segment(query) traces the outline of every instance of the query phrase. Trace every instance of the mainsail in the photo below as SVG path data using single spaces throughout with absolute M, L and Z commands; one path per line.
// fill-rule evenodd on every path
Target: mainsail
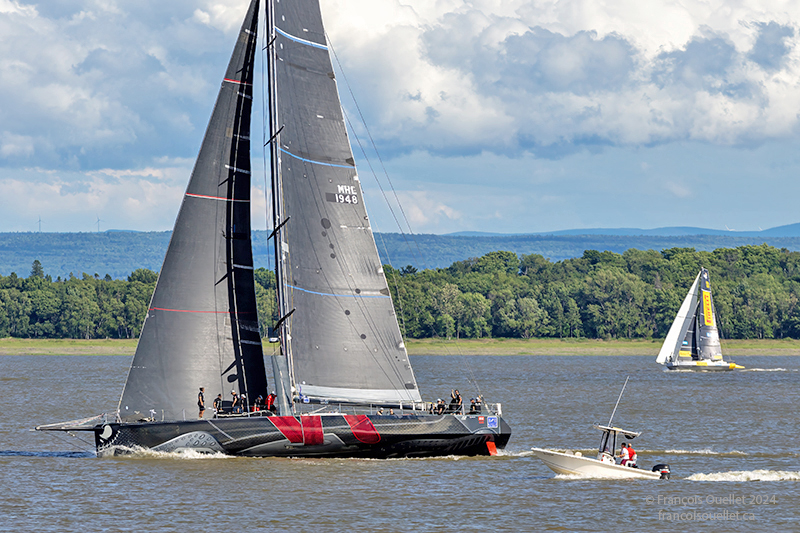
M 697 358 L 703 360 L 721 360 L 722 356 L 718 326 L 717 328 L 716 315 L 710 286 L 709 273 L 704 267 L 700 274 L 700 283 L 699 302 L 697 316 L 697 330 L 696 334 Z
M 294 400 L 309 400 L 391 404 L 421 401 L 416 380 L 408 359 L 377 250 L 348 138 L 318 0 L 269 1 L 270 135 L 276 140 L 272 144 L 275 242 L 280 312 L 285 318 L 281 326 L 282 350 L 287 360 Z
M 258 0 L 252 0 L 231 59 L 178 215 L 119 406 L 121 420 L 128 421 L 140 419 L 173 420 L 196 416 L 196 399 L 200 387 L 205 387 L 208 401 L 220 393 L 228 401 L 230 389 L 253 397 L 266 394 L 267 384 L 257 318 L 251 239 L 250 202 L 250 134 L 254 60 L 257 43 Z
M 657 357 L 656 362 L 660 364 L 675 361 L 680 357 L 684 357 L 696 360 L 721 360 L 722 356 L 717 325 L 711 293 L 708 269 L 703 268 L 695 279 L 677 314 Z

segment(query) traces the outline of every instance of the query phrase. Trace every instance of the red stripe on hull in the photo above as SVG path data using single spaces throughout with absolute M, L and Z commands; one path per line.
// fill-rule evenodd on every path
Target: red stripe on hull
M 291 443 L 303 443 L 303 428 L 301 423 L 296 418 L 289 416 L 284 416 L 282 417 L 270 417 L 269 420 Z
M 323 444 L 323 434 L 321 418 L 320 416 L 302 416 L 301 420 L 305 445 L 319 445 Z
M 356 439 L 365 444 L 377 444 L 381 439 L 380 435 L 373 424 L 366 415 L 343 415 L 350 427 Z

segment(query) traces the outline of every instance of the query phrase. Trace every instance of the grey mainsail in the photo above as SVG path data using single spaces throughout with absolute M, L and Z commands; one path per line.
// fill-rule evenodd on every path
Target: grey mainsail
M 710 285 L 709 273 L 704 267 L 700 274 L 700 282 L 699 303 L 697 315 L 697 325 L 696 342 L 697 358 L 701 360 L 721 360 L 722 356 L 718 326 L 717 328 L 716 315 Z
M 120 402 L 120 417 L 124 422 L 145 418 L 172 420 L 196 416 L 198 387 L 204 387 L 208 404 L 219 393 L 228 401 L 231 389 L 250 396 L 266 395 L 267 383 L 257 319 L 251 240 L 250 202 L 250 134 L 254 61 L 256 48 L 259 0 L 252 0 L 243 24 L 178 215 Z
M 268 14 L 270 25 L 270 132 L 276 139 L 271 148 L 275 210 L 277 276 L 279 280 L 279 306 L 283 317 L 290 314 L 281 327 L 282 346 L 296 399 L 366 403 L 406 403 L 422 401 L 402 339 L 367 213 L 347 134 L 324 29 L 318 0 L 271 0 Z

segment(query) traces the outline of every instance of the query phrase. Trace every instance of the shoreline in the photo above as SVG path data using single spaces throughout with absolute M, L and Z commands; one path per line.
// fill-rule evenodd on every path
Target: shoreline
M 656 356 L 662 344 L 661 339 L 613 340 L 585 339 L 492 339 L 447 340 L 439 339 L 412 339 L 405 342 L 409 355 L 483 355 L 502 356 L 506 355 L 593 356 L 621 355 L 628 356 Z M 138 339 L 29 339 L 1 338 L 0 343 L 0 355 L 100 355 L 133 356 Z M 735 357 L 755 355 L 774 356 L 800 356 L 800 340 L 790 339 L 766 339 L 762 340 L 722 340 L 722 348 L 725 356 Z M 273 350 L 265 341 L 264 352 L 269 353 Z

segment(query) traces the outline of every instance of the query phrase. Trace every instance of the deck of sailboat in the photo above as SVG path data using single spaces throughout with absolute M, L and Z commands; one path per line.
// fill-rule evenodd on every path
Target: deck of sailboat
M 668 370 L 679 371 L 729 371 L 733 370 L 744 369 L 744 367 L 735 363 L 727 361 L 709 361 L 704 360 L 700 361 L 689 361 L 685 362 L 681 361 L 675 361 L 665 364 L 665 366 Z

